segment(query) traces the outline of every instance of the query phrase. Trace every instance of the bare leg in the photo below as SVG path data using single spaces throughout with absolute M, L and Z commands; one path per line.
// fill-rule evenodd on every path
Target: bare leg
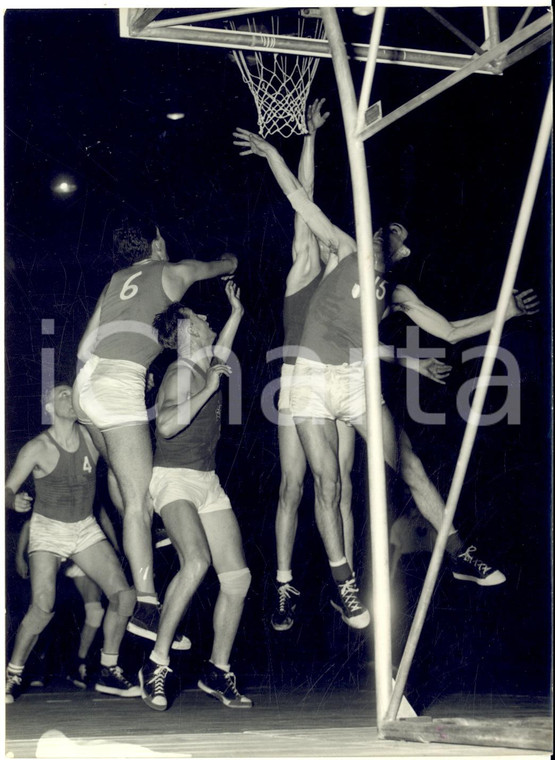
M 113 429 L 103 433 L 107 447 L 108 461 L 114 472 L 124 503 L 123 537 L 124 551 L 129 562 L 134 583 L 138 596 L 143 595 L 155 596 L 153 577 L 153 568 L 150 501 L 148 490 L 152 473 L 152 449 L 148 425 L 141 424 Z
M 85 605 L 93 603 L 100 604 L 102 596 L 102 592 L 98 585 L 87 576 L 78 576 L 73 578 L 75 585 L 81 596 Z M 79 646 L 77 655 L 80 660 L 85 660 L 98 630 L 98 626 L 93 626 L 89 624 L 86 619 L 81 630 Z
M 132 606 L 126 611 L 119 608 L 119 603 L 112 602 L 120 592 L 130 590 L 115 552 L 107 540 L 103 540 L 83 551 L 73 555 L 72 559 L 94 583 L 100 587 L 110 602 L 104 616 L 103 625 L 103 651 L 113 655 L 118 654 Z
M 32 597 L 31 607 L 39 610 L 42 615 L 45 627 L 54 607 L 56 592 L 56 578 L 62 558 L 49 552 L 41 551 L 29 554 L 29 562 Z M 18 628 L 13 651 L 9 663 L 20 667 L 24 666 L 31 652 L 37 641 L 41 631 L 37 631 L 41 624 L 40 620 L 35 621 L 28 611 Z
M 161 512 L 164 525 L 179 557 L 180 569 L 170 583 L 166 591 L 155 647 L 153 651 L 157 662 L 168 662 L 171 645 L 178 625 L 191 599 L 201 582 L 211 562 L 210 553 L 204 531 L 196 509 L 190 502 L 183 500 L 173 502 L 164 506 Z
M 341 518 L 339 507 L 340 493 L 340 480 L 338 458 L 338 438 L 335 420 L 298 418 L 296 422 L 300 438 L 314 478 L 315 492 L 315 515 L 317 526 L 323 541 L 329 561 L 338 563 L 345 555 Z
M 399 472 L 410 490 L 413 498 L 420 512 L 433 526 L 436 530 L 440 528 L 444 513 L 445 505 L 438 491 L 428 478 L 421 461 L 414 452 L 407 434 L 402 430 L 399 438 L 400 448 L 400 457 L 395 427 L 391 413 L 385 403 L 382 407 L 382 419 L 384 443 L 384 454 L 386 462 L 394 471 Z M 367 437 L 365 418 L 361 418 L 354 423 L 357 430 L 366 441 Z
M 351 473 L 354 461 L 355 439 L 355 429 L 338 419 L 337 423 L 338 439 L 338 452 L 341 486 L 340 508 L 343 530 L 343 537 L 346 557 L 350 567 L 354 569 L 353 559 L 354 535 L 354 524 L 352 510 L 352 488 Z
M 91 436 L 96 447 L 106 462 L 108 466 L 107 480 L 110 499 L 121 515 L 124 515 L 124 504 L 115 474 L 109 462 L 107 448 L 103 433 L 95 426 L 89 423 L 86 427 Z
M 280 425 L 278 429 L 278 435 L 281 471 L 281 477 L 279 499 L 275 523 L 277 562 L 278 570 L 284 571 L 291 570 L 292 564 L 292 557 L 298 522 L 298 508 L 302 497 L 304 478 L 306 470 L 306 459 L 295 425 Z
M 201 519 L 206 535 L 212 556 L 214 568 L 219 575 L 229 572 L 246 569 L 246 563 L 243 551 L 240 530 L 235 515 L 231 509 L 226 509 L 201 515 Z M 244 594 L 229 593 L 225 588 L 220 588 L 213 616 L 214 638 L 210 661 L 217 665 L 228 665 L 231 651 L 239 625 L 244 605 Z

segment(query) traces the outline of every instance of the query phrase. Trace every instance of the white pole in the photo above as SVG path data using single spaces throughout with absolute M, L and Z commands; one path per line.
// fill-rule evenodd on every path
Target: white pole
M 374 78 L 379 47 L 385 14 L 385 7 L 381 6 L 376 8 L 374 16 L 367 60 L 359 100 L 356 130 L 357 134 L 363 128 L 365 113 L 368 107 Z
M 378 324 L 375 291 L 375 278 L 373 262 L 371 212 L 364 144 L 356 135 L 357 103 L 351 74 L 336 10 L 328 7 L 321 10 L 332 57 L 342 108 L 352 181 L 357 243 L 361 308 L 367 418 L 367 459 L 370 493 L 371 551 L 372 563 L 377 723 L 379 730 L 385 714 L 392 688 L 390 589 L 389 584 L 389 553 L 385 471 L 383 441 L 380 366 L 378 351 Z
M 391 702 L 387 712 L 386 720 L 394 720 L 397 714 L 409 671 L 430 601 L 448 536 L 464 481 L 474 442 L 477 434 L 484 403 L 499 345 L 506 314 L 512 294 L 533 207 L 550 140 L 553 119 L 552 82 L 549 88 L 533 157 L 499 296 L 495 315 L 470 412 L 446 505 L 444 517 L 436 542 L 422 591 L 399 668 Z

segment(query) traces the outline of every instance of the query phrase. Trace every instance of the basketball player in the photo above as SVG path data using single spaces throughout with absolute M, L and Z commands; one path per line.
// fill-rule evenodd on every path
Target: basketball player
M 137 605 L 128 629 L 134 634 L 154 640 L 159 621 L 159 601 L 154 587 L 151 527 L 151 510 L 148 488 L 152 472 L 152 450 L 145 398 L 145 377 L 148 366 L 161 351 L 152 324 L 155 315 L 180 299 L 192 284 L 198 281 L 233 273 L 237 265 L 237 258 L 229 253 L 214 261 L 183 260 L 176 263 L 169 263 L 165 241 L 153 223 L 135 226 L 125 225 L 114 232 L 114 244 L 119 255 L 127 259 L 130 265 L 114 274 L 102 293 L 79 345 L 78 358 L 83 364 L 74 387 L 74 401 L 79 420 L 88 427 L 95 444 L 108 463 L 112 498 L 123 509 L 123 548 L 129 563 L 137 595 Z M 174 642 L 174 648 L 190 648 L 190 642 L 184 637 Z
M 293 584 L 292 558 L 298 521 L 298 510 L 302 495 L 307 462 L 290 409 L 291 381 L 309 303 L 321 280 L 323 272 L 321 253 L 327 255 L 327 249 L 320 249 L 317 239 L 300 215 L 296 214 L 292 250 L 293 263 L 287 276 L 283 311 L 284 333 L 284 349 L 278 406 L 278 436 L 281 478 L 275 526 L 277 561 L 277 600 L 271 619 L 272 627 L 279 632 L 288 630 L 293 626 L 300 593 Z M 353 567 L 353 519 L 351 507 L 352 488 L 350 475 L 354 457 L 354 427 L 337 419 L 338 452 L 341 486 L 339 505 L 347 560 Z M 299 180 L 310 198 L 312 198 L 314 182 L 314 149 L 316 132 L 325 122 L 330 113 L 321 113 L 325 100 L 316 100 L 309 108 L 307 115 L 308 134 L 304 138 L 298 173 Z
M 18 490 L 29 476 L 33 476 L 36 496 L 30 523 L 28 551 L 32 602 L 18 629 L 12 654 L 7 668 L 6 687 L 6 702 L 11 703 L 20 694 L 25 663 L 40 634 L 52 619 L 55 601 L 57 573 L 64 560 L 71 559 L 103 591 L 109 602 L 104 618 L 100 676 L 95 685 L 96 691 L 126 697 L 140 696 L 140 689 L 126 678 L 118 664 L 119 647 L 135 603 L 135 593 L 128 585 L 116 555 L 93 515 L 98 453 L 86 429 L 77 423 L 72 401 L 72 388 L 68 385 L 57 385 L 48 394 L 44 404 L 53 424 L 22 448 L 6 481 L 6 506 L 22 513 L 31 511 L 31 496 Z
M 332 223 L 312 201 L 276 149 L 256 134 L 237 128 L 235 144 L 243 148 L 241 155 L 255 154 L 266 158 L 275 177 L 296 212 L 300 214 L 322 245 L 330 249 L 330 257 L 322 282 L 311 302 L 301 341 L 302 348 L 310 350 L 309 358 L 299 356 L 296 361 L 291 406 L 299 434 L 315 479 L 317 521 L 339 591 L 343 620 L 353 627 L 363 627 L 369 623 L 369 614 L 360 601 L 351 568 L 345 557 L 338 506 L 340 484 L 335 423 L 338 418 L 350 422 L 366 441 L 367 432 L 362 355 L 362 330 L 359 299 L 358 266 L 355 241 Z M 376 298 L 379 320 L 384 314 L 390 300 L 404 310 L 415 323 L 432 333 L 456 340 L 479 334 L 492 327 L 494 313 L 451 323 L 427 307 L 406 288 L 392 296 L 386 273 L 394 263 L 411 252 L 404 244 L 408 233 L 401 223 L 392 223 L 376 234 L 374 242 L 374 267 L 376 274 Z M 387 406 L 382 404 L 385 459 L 396 470 L 399 462 L 401 474 L 422 514 L 439 530 L 445 506 L 437 490 L 429 480 L 405 432 L 401 432 L 398 448 L 393 420 Z M 482 586 L 496 585 L 505 581 L 505 576 L 477 556 L 475 546 L 465 546 L 453 527 L 447 545 L 455 579 L 472 581 Z M 530 290 L 515 296 L 506 318 L 536 312 L 537 300 Z M 441 362 L 420 363 L 417 370 L 442 384 L 451 369 Z
M 217 573 L 220 587 L 213 615 L 214 635 L 211 656 L 198 683 L 199 688 L 231 708 L 251 708 L 252 701 L 239 693 L 229 660 L 251 578 L 244 556 L 239 526 L 228 498 L 221 486 L 215 470 L 215 452 L 220 433 L 222 399 L 219 388 L 221 377 L 230 375 L 231 369 L 227 362 L 243 312 L 237 286 L 229 279 L 225 289 L 232 311 L 217 340 L 206 318 L 179 304 L 173 304 L 154 320 L 161 346 L 177 350 L 177 360 L 168 367 L 157 396 L 156 443 L 153 476 L 150 488 L 155 511 L 160 515 L 180 560 L 180 568 L 167 589 L 155 646 L 139 674 L 143 700 L 151 709 L 161 711 L 167 709 L 166 678 L 170 671 L 170 646 L 177 627 L 191 599 L 211 564 Z

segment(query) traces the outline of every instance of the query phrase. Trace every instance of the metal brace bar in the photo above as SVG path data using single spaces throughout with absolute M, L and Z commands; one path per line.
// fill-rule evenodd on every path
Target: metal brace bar
M 434 9 L 427 7 L 423 9 L 426 11 L 435 19 L 473 50 L 476 53 L 481 54 L 485 51 L 445 18 Z
M 400 118 L 466 78 L 477 70 L 501 57 L 510 50 L 551 25 L 551 14 L 545 13 L 542 17 L 519 32 L 473 60 L 458 71 L 453 73 L 384 117 L 379 121 L 362 130 L 358 137 L 364 140 L 393 123 Z

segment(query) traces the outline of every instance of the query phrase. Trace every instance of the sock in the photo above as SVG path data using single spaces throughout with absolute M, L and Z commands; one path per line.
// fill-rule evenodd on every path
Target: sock
M 164 666 L 169 666 L 170 661 L 169 657 L 163 657 L 154 650 L 150 654 L 149 659 L 156 664 Z
M 141 592 L 137 591 L 137 602 L 140 603 L 158 605 L 159 601 L 157 595 L 152 593 L 146 592 Z
M 16 665 L 10 662 L 9 664 L 8 662 L 7 668 L 8 672 L 12 674 L 13 675 L 20 675 L 22 674 L 24 669 L 24 665 Z
M 290 583 L 293 578 L 291 569 L 285 570 L 278 569 L 276 579 L 279 584 Z
M 230 665 L 228 664 L 223 665 L 221 664 L 216 663 L 211 659 L 209 662 L 216 667 L 221 670 L 225 672 L 230 672 Z
M 350 579 L 353 575 L 352 571 L 347 561 L 346 557 L 342 557 L 340 561 L 329 561 L 333 578 L 336 583 L 342 583 Z
M 106 653 L 102 650 L 101 651 L 100 658 L 100 662 L 101 666 L 106 668 L 115 667 L 118 661 L 118 653 L 114 654 Z
M 450 556 L 455 557 L 459 555 L 462 551 L 464 545 L 457 531 L 448 537 L 446 544 L 446 551 Z

